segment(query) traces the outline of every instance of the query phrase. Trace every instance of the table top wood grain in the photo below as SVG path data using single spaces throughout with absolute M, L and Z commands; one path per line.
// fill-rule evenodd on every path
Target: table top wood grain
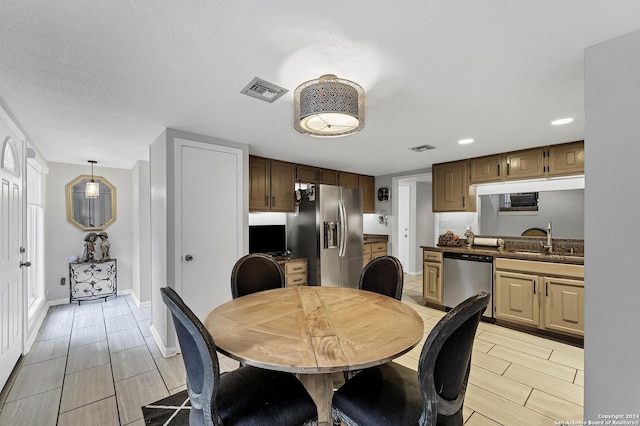
M 407 352 L 420 342 L 424 332 L 422 319 L 411 307 L 395 299 L 375 293 L 356 289 L 313 286 L 301 286 L 264 291 L 237 298 L 221 305 L 211 311 L 204 322 L 205 326 L 212 335 L 219 351 L 248 365 L 280 371 L 309 374 L 361 369 L 387 362 Z

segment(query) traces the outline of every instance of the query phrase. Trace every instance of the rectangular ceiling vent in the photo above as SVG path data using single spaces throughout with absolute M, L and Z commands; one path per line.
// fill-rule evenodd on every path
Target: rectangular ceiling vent
M 412 150 L 416 152 L 422 152 L 424 151 L 436 149 L 435 147 L 427 144 L 423 145 L 410 148 Z
M 286 93 L 288 90 L 254 76 L 254 79 L 241 90 L 241 93 L 267 102 L 272 103 Z

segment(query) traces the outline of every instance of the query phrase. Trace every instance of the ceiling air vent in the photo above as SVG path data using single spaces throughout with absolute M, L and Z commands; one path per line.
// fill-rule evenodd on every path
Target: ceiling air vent
M 241 90 L 241 93 L 267 102 L 272 103 L 288 91 L 288 90 L 268 82 L 257 77 L 253 77 L 255 78 Z
M 425 144 L 425 145 L 418 146 L 410 148 L 409 149 L 414 151 L 417 152 L 422 152 L 427 150 L 431 150 L 435 149 L 435 147 L 430 145 Z

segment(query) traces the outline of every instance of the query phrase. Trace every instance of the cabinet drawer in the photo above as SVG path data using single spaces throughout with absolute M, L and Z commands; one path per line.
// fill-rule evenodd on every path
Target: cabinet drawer
M 372 251 L 372 244 L 364 244 L 363 247 L 363 256 L 367 257 L 368 255 L 370 258 Z
M 423 260 L 426 262 L 434 262 L 439 263 L 443 261 L 443 257 L 442 252 L 430 251 L 423 251 Z
M 305 261 L 298 261 L 294 262 L 289 262 L 285 263 L 285 275 L 288 276 L 291 274 L 306 274 L 307 272 L 307 262 Z
M 307 277 L 306 273 L 302 273 L 304 274 L 297 274 L 287 275 L 286 278 L 286 285 L 287 287 L 296 286 L 307 285 Z
M 387 251 L 387 243 L 385 242 L 381 242 L 383 243 L 371 243 L 371 252 L 380 254 L 378 253 L 384 252 L 385 255 Z

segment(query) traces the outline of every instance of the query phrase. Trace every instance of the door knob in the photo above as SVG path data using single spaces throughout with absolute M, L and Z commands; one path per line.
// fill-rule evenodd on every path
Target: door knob
M 20 267 L 29 267 L 31 266 L 31 262 L 27 261 L 25 262 L 20 262 Z
M 188 253 L 185 257 L 185 260 L 189 262 L 193 260 L 193 256 L 189 254 Z

